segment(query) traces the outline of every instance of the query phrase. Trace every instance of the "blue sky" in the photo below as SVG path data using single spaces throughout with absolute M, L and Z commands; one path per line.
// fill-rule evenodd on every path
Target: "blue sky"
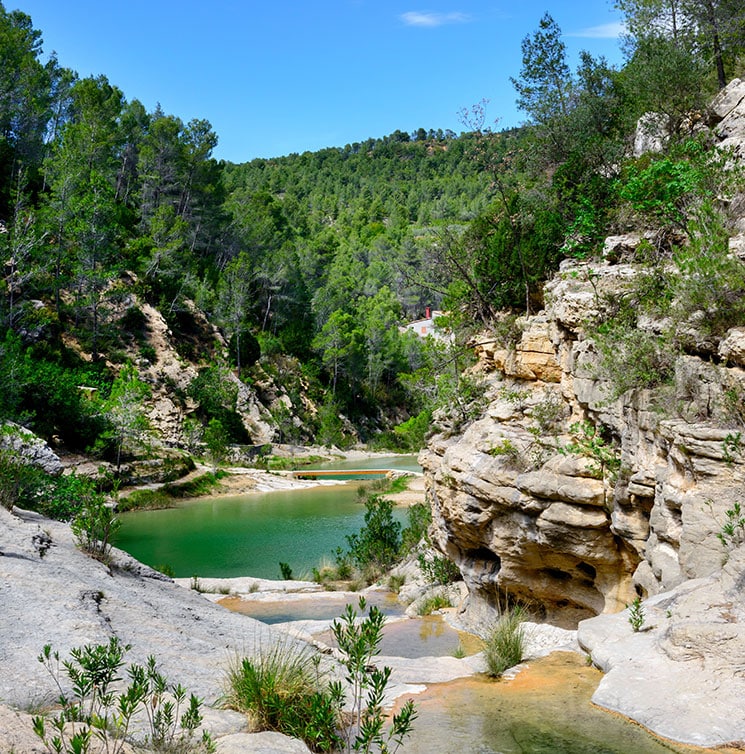
M 582 48 L 618 64 L 622 59 L 618 42 L 620 14 L 605 0 L 254 0 L 3 0 L 5 8 L 25 11 L 43 35 L 45 55 L 55 51 L 61 64 L 83 76 L 104 74 L 130 99 L 138 99 L 151 111 L 159 101 L 164 111 L 184 119 L 206 118 L 220 138 L 215 157 L 238 162 L 336 146 L 418 128 L 464 130 L 457 112 L 488 99 L 487 118 L 500 128 L 519 124 L 525 117 L 515 109 L 515 94 L 508 77 L 520 74 L 521 40 L 535 30 L 544 12 L 549 11 L 561 28 L 573 68 Z

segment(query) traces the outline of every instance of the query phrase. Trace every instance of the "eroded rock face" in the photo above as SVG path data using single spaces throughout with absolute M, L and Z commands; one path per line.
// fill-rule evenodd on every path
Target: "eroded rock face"
M 565 266 L 548 288 L 546 312 L 521 320 L 522 336 L 509 357 L 495 349 L 482 351 L 488 364 L 489 402 L 484 414 L 459 436 L 436 436 L 421 457 L 434 513 L 435 541 L 459 565 L 470 590 L 469 607 L 476 618 L 508 596 L 537 606 L 548 619 L 565 625 L 594 614 L 619 611 L 639 592 L 651 596 L 690 579 L 711 575 L 721 566 L 722 546 L 718 536 L 728 509 L 739 499 L 745 477 L 735 426 L 741 419 L 728 403 L 745 389 L 745 373 L 739 365 L 740 330 L 732 330 L 719 347 L 729 358 L 717 365 L 693 356 L 679 358 L 674 386 L 664 400 L 643 389 L 614 398 L 611 385 L 599 377 L 599 355 L 584 330 L 605 300 L 597 291 L 622 288 L 634 273 L 630 266 L 603 263 L 594 268 Z M 548 369 L 526 368 L 537 352 Z M 606 469 L 597 454 L 608 453 Z
M 494 345 L 487 334 L 480 338 L 480 370 L 488 382 L 488 404 L 481 417 L 461 432 L 436 435 L 421 456 L 432 506 L 434 542 L 459 565 L 469 590 L 467 613 L 475 622 L 493 617 L 495 608 L 509 598 L 532 605 L 554 623 L 569 624 L 592 615 L 618 612 L 638 594 L 652 597 L 692 580 L 711 577 L 721 569 L 724 548 L 720 536 L 728 512 L 741 498 L 745 476 L 745 447 L 738 433 L 745 432 L 745 414 L 740 397 L 745 393 L 745 330 L 737 326 L 718 338 L 702 335 L 693 315 L 684 334 L 693 354 L 676 358 L 674 384 L 665 391 L 631 390 L 621 395 L 600 369 L 602 357 L 591 337 L 592 327 L 640 275 L 633 261 L 642 243 L 646 251 L 670 240 L 640 233 L 608 238 L 600 262 L 565 261 L 545 289 L 545 311 L 517 320 L 521 332 L 511 348 Z M 745 84 L 735 80 L 712 105 L 713 136 L 737 156 L 745 142 Z M 671 323 L 639 319 L 639 331 L 662 333 Z M 731 254 L 741 256 L 742 233 L 733 235 Z M 734 197 L 729 208 L 745 207 L 741 197 Z M 732 216 L 734 228 L 743 220 Z
M 53 476 L 57 476 L 62 473 L 63 467 L 61 460 L 44 441 L 25 428 L 10 422 L 0 424 L 0 451 L 5 451 L 16 455 L 21 462 L 35 467 Z

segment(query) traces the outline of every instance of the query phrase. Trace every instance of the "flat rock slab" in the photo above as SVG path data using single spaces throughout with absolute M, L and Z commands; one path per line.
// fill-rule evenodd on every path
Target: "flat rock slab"
M 58 696 L 50 676 L 36 659 L 46 643 L 66 658 L 71 648 L 108 642 L 113 635 L 132 647 L 124 659 L 144 665 L 149 655 L 154 655 L 161 671 L 172 683 L 180 683 L 211 705 L 223 695 L 226 669 L 234 658 L 289 639 L 257 621 L 210 603 L 194 591 L 182 588 L 121 552 L 114 551 L 111 567 L 92 559 L 77 549 L 68 526 L 24 512 L 21 519 L 0 508 L 0 701 L 23 708 Z M 42 534 L 47 547 L 41 555 L 38 543 Z
M 593 703 L 633 719 L 660 736 L 693 745 L 711 747 L 740 741 L 745 738 L 745 710 L 741 702 L 745 695 L 745 680 L 740 673 L 745 626 L 742 621 L 741 605 L 720 577 L 685 582 L 678 588 L 645 601 L 643 629 L 635 633 L 630 624 L 628 610 L 614 615 L 604 615 L 581 622 L 578 629 L 578 642 L 591 654 L 593 661 L 605 674 L 592 698 Z M 713 636 L 711 628 L 718 628 Z
M 310 754 L 308 747 L 300 740 L 291 738 L 276 732 L 263 732 L 259 733 L 241 733 L 223 737 L 217 741 L 216 754 Z

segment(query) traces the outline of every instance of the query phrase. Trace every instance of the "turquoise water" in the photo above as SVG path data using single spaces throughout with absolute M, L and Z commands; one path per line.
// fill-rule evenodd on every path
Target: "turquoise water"
M 279 562 L 288 562 L 296 579 L 306 576 L 325 559 L 332 560 L 336 547 L 346 547 L 346 535 L 358 532 L 364 523 L 365 506 L 358 500 L 357 489 L 360 483 L 353 482 L 342 485 L 322 486 L 302 490 L 277 491 L 232 497 L 219 497 L 187 502 L 168 510 L 128 512 L 121 515 L 122 526 L 114 543 L 146 564 L 156 567 L 168 565 L 178 577 L 202 576 L 207 577 L 251 576 L 274 579 L 281 578 Z M 390 468 L 391 459 L 372 459 L 366 468 Z M 396 509 L 393 514 L 405 527 L 407 518 L 405 509 Z M 415 464 L 412 457 L 402 457 L 397 463 Z

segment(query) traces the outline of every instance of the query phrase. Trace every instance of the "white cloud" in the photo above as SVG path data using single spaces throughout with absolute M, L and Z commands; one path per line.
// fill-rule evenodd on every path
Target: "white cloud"
M 414 11 L 409 11 L 400 16 L 405 25 L 411 26 L 431 28 L 449 24 L 462 23 L 466 22 L 470 19 L 466 14 L 458 12 L 445 13 L 441 13 Z
M 567 34 L 567 36 L 585 38 L 602 38 L 613 39 L 618 37 L 625 33 L 626 29 L 622 22 L 614 22 L 591 27 Z

